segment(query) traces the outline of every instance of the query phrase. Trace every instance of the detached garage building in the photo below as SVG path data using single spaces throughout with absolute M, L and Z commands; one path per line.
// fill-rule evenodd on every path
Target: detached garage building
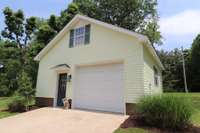
M 37 86 L 36 101 L 39 106 L 63 106 L 62 99 L 66 97 L 72 101 L 72 108 L 95 110 L 124 113 L 128 114 L 131 103 L 135 103 L 143 96 L 162 92 L 162 77 L 161 73 L 163 66 L 147 37 L 131 31 L 121 28 L 84 16 L 76 15 L 52 41 L 35 57 L 35 61 L 39 61 L 39 68 L 37 82 Z

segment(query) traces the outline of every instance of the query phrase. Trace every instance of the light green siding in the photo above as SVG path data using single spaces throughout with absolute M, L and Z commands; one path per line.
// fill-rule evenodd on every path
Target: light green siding
M 156 94 L 158 94 L 162 92 L 162 70 L 157 66 L 155 61 L 153 57 L 149 52 L 145 46 L 143 46 L 143 50 L 144 64 L 144 89 L 145 95 Z M 159 82 L 158 85 L 155 85 L 154 80 L 154 72 L 153 67 L 156 67 L 158 71 L 159 78 L 158 79 Z

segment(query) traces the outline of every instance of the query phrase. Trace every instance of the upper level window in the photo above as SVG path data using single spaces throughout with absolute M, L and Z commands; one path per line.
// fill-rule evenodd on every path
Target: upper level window
M 74 46 L 78 46 L 84 44 L 85 40 L 85 27 L 82 27 L 75 29 L 74 34 Z
M 69 46 L 70 48 L 86 44 L 89 44 L 90 42 L 90 24 L 88 24 L 88 25 L 74 29 L 70 30 L 70 35 Z
M 156 67 L 153 67 L 154 73 L 154 83 L 157 87 L 159 84 L 159 78 L 158 71 Z

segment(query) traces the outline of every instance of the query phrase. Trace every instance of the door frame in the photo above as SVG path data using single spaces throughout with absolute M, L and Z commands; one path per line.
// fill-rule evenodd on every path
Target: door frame
M 66 74 L 64 75 L 66 75 L 66 81 L 65 92 L 64 96 L 65 95 L 66 98 L 67 94 L 67 86 L 68 82 L 67 84 L 68 80 L 67 77 L 68 79 L 68 73 L 59 73 L 58 75 L 58 79 L 57 90 L 57 95 L 56 93 L 57 97 L 56 100 L 55 98 L 56 102 L 56 107 L 61 107 L 63 106 L 59 106 L 57 105 L 58 103 L 58 95 L 60 87 L 61 74 L 62 75 Z
M 56 82 L 55 91 L 54 100 L 53 107 L 57 107 L 57 100 L 59 85 L 59 75 L 61 74 L 65 74 L 65 72 L 68 76 L 69 75 L 69 71 L 57 71 L 56 74 Z M 66 87 L 66 93 L 67 93 L 67 85 Z M 67 94 L 66 94 L 66 95 L 67 95 Z

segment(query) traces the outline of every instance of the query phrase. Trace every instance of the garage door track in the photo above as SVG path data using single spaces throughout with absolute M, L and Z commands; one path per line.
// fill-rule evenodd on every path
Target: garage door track
M 95 112 L 88 111 L 74 110 L 65 110 L 57 108 L 43 108 L 24 113 L 14 116 L 2 119 L 0 119 L 0 132 L 3 133 L 113 133 L 113 131 L 119 127 L 121 123 L 122 123 L 129 117 L 123 115 L 107 113 Z

